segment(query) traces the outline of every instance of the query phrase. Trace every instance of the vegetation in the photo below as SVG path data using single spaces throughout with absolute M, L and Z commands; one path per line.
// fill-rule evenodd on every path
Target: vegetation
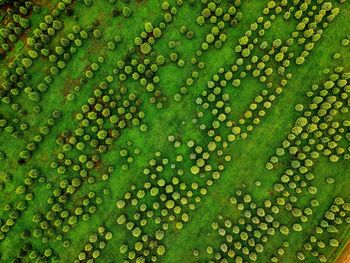
M 111 0 L 0 1 L 0 262 L 235 262 L 277 262 L 294 263 L 335 262 L 350 240 L 350 114 L 350 34 L 350 2 L 343 0 L 269 0 L 265 1 L 217 0 L 151 0 L 145 1 Z

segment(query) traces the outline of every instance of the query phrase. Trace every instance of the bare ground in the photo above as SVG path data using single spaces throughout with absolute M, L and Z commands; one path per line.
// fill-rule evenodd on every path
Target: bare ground
M 350 240 L 345 247 L 341 255 L 336 259 L 335 263 L 350 263 Z

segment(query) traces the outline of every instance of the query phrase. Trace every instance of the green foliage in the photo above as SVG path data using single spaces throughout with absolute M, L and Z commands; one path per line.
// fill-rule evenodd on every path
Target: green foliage
M 144 43 L 142 44 L 141 45 L 140 49 L 142 53 L 142 54 L 146 55 L 150 53 L 152 50 L 152 48 L 150 44 L 148 43 Z
M 254 2 L 205 0 L 147 1 L 81 1 L 61 0 L 57 4 L 25 0 L 7 4 L 1 16 L 0 41 L 1 70 L 0 105 L 0 200 L 4 204 L 0 223 L 0 261 L 75 262 L 115 261 L 150 262 L 193 261 L 204 262 L 259 262 L 332 261 L 347 239 L 350 206 L 347 192 L 350 126 L 348 118 L 349 94 L 348 36 L 344 36 L 344 27 L 349 21 L 344 12 L 350 7 L 343 1 L 280 1 Z M 331 204 L 330 198 L 338 195 Z

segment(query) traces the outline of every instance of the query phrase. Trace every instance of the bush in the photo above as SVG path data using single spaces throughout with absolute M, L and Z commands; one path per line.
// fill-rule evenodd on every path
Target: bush
M 33 63 L 31 59 L 29 58 L 23 58 L 22 61 L 22 65 L 27 68 L 30 68 Z
M 165 254 L 165 247 L 162 245 L 161 245 L 157 247 L 157 254 L 161 256 Z
M 131 16 L 132 14 L 132 12 L 130 8 L 126 7 L 124 7 L 122 11 L 124 17 L 127 18 Z
M 151 53 L 152 49 L 151 45 L 148 43 L 143 43 L 140 48 L 142 54 L 146 55 L 150 53 Z
M 98 39 L 102 37 L 102 32 L 101 34 L 100 30 L 96 29 L 93 31 L 93 36 Z
M 151 33 L 153 30 L 154 29 L 152 23 L 148 22 L 147 21 L 144 25 L 144 28 L 147 33 Z

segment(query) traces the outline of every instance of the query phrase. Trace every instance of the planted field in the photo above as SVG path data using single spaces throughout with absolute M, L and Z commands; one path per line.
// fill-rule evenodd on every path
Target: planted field
M 349 262 L 350 218 L 350 2 L 344 0 L 107 0 L 0 0 L 0 262 L 99 262 L 104 263 L 137 262 L 193 263 L 198 262 L 258 263 L 277 262 L 290 263 Z

